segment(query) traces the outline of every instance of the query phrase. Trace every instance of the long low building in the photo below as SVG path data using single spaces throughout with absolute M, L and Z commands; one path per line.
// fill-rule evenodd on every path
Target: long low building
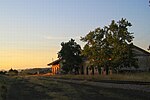
M 150 53 L 147 51 L 146 51 L 143 49 L 137 46 L 133 45 L 133 51 L 135 55 L 136 59 L 137 57 L 138 63 L 139 68 L 135 69 L 134 67 L 128 68 L 132 70 L 146 71 L 150 71 Z
M 133 51 L 136 56 L 135 55 L 136 59 L 137 57 L 138 63 L 139 68 L 129 67 L 131 68 L 122 68 L 122 70 L 126 70 L 131 71 L 129 70 L 136 71 L 150 71 L 150 53 L 147 51 L 146 51 L 143 49 L 137 46 L 133 45 Z M 84 72 L 82 73 L 85 74 L 93 74 L 91 73 L 97 74 L 99 73 L 98 70 L 97 66 L 96 68 L 95 66 L 92 70 L 90 66 L 88 66 L 88 64 L 85 64 L 81 66 L 80 71 L 81 71 L 80 73 Z M 48 66 L 51 66 L 52 70 L 52 72 L 54 75 L 60 72 L 61 68 L 60 63 L 61 60 L 59 59 L 57 60 L 56 60 L 48 64 Z M 85 61 L 85 63 L 89 62 L 87 61 Z M 102 73 L 104 72 L 99 72 Z

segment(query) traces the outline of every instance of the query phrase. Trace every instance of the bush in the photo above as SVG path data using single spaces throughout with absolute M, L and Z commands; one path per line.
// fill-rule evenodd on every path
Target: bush
M 18 75 L 18 71 L 17 70 L 13 70 L 12 67 L 8 72 L 9 75 Z
M 8 71 L 0 71 L 0 75 L 5 75 L 7 72 Z

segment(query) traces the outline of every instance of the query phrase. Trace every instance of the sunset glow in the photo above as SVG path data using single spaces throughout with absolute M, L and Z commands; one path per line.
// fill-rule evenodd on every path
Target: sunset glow
M 4 51 L 0 52 L 0 58 L 1 64 L 0 62 L 1 69 L 7 69 L 7 70 L 11 68 L 15 68 L 19 69 L 28 68 L 43 67 L 46 67 L 48 62 L 52 61 L 52 57 L 54 59 L 56 59 L 57 55 L 56 55 L 57 53 L 53 50 L 50 51 L 50 50 L 37 51 L 33 50 L 35 51 L 23 50 L 7 50 L 9 51 Z
M 121 18 L 125 18 L 134 25 L 129 30 L 134 33 L 134 44 L 146 50 L 150 44 L 149 40 L 150 38 L 150 9 L 148 0 L 132 0 L 88 0 L 90 1 L 84 0 L 12 0 L 3 0 L 0 4 L 0 13 L 1 11 L 0 18 L 0 70 L 7 70 L 11 68 L 18 69 L 32 68 L 43 67 L 48 67 L 47 64 L 53 60 L 57 59 L 57 54 L 60 49 L 61 42 L 67 41 L 71 38 L 75 39 L 77 43 L 78 43 L 83 47 L 83 43 L 80 41 L 80 37 L 84 36 L 91 30 L 93 30 L 98 27 L 103 27 L 106 25 L 110 24 L 111 20 L 120 20 Z

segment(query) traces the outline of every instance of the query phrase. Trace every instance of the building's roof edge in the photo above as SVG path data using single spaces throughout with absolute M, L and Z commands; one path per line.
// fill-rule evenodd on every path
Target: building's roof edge
M 47 66 L 53 65 L 60 64 L 58 63 L 62 60 L 60 59 L 58 59 L 54 61 L 46 65 L 49 65 Z
M 148 55 L 150 55 L 150 52 L 147 51 L 135 45 L 133 45 L 133 47 L 139 50 Z

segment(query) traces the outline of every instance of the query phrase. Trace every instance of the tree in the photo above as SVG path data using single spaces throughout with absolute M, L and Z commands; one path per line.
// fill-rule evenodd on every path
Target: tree
M 70 72 L 71 74 L 74 70 L 77 75 L 79 72 L 79 65 L 80 65 L 82 61 L 81 54 L 81 49 L 80 45 L 75 42 L 75 40 L 71 39 L 70 41 L 65 43 L 63 41 L 61 44 L 62 48 L 61 49 L 58 53 L 58 58 L 61 59 L 62 59 L 60 63 L 61 63 L 62 70 L 66 73 Z
M 133 34 L 128 31 L 128 27 L 129 27 L 133 26 L 129 22 L 122 18 L 121 20 L 117 22 L 117 23 L 113 20 L 110 25 L 106 26 L 103 28 L 97 28 L 93 31 L 89 32 L 86 36 L 81 38 L 81 41 L 86 42 L 86 45 L 84 46 L 83 55 L 85 55 L 88 59 L 90 62 L 91 66 L 98 66 L 100 70 L 100 67 L 104 67 L 106 69 L 106 73 L 108 74 L 108 70 L 110 66 L 114 68 L 126 67 L 137 66 L 136 61 L 136 60 L 133 55 L 132 49 L 130 45 L 132 44 L 133 38 L 134 38 L 132 34 Z
M 8 71 L 0 71 L 0 75 L 5 75 L 7 72 Z
M 9 75 L 18 75 L 18 71 L 14 69 L 14 71 L 12 68 L 8 71 Z
M 150 44 L 148 48 L 147 50 L 150 50 Z

